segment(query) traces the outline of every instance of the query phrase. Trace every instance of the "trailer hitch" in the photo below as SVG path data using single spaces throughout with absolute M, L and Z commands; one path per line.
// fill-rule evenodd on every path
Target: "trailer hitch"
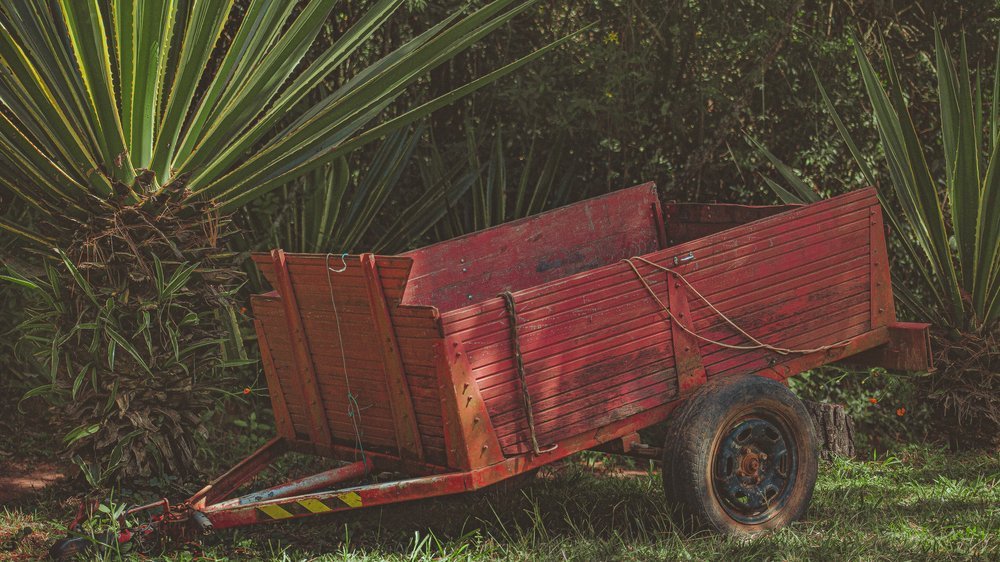
M 68 527 L 68 536 L 55 542 L 48 552 L 51 559 L 58 560 L 66 560 L 92 550 L 121 552 L 123 550 L 148 555 L 161 546 L 163 537 L 166 533 L 183 535 L 183 524 L 187 519 L 186 509 L 172 511 L 169 501 L 164 498 L 155 502 L 127 509 L 118 517 L 115 528 L 103 531 L 86 531 L 84 525 L 98 507 L 97 500 L 82 501 L 75 517 Z M 147 521 L 133 524 L 137 515 L 147 513 Z

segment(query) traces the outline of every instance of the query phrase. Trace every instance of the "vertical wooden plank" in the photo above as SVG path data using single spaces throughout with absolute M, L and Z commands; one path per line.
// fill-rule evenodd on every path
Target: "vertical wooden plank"
M 889 325 L 896 320 L 890 273 L 882 211 L 880 205 L 876 203 L 870 208 L 870 272 L 871 288 L 870 292 L 871 304 L 871 329 Z
M 261 321 L 255 319 L 254 323 L 257 335 L 263 368 L 274 415 L 278 436 L 293 440 L 297 437 L 288 411 L 288 407 L 274 363 L 265 331 Z
M 668 247 L 668 242 L 665 222 L 662 208 L 658 200 L 652 204 L 653 216 L 656 228 L 657 236 L 660 250 Z
M 278 290 L 283 304 L 286 321 L 293 350 L 293 360 L 297 382 L 307 410 L 310 440 L 317 445 L 328 447 L 332 444 L 332 436 L 321 396 L 310 349 L 288 270 L 285 253 L 281 249 L 271 250 Z
M 502 462 L 505 458 L 495 429 L 462 345 L 458 339 L 447 338 L 436 345 L 437 364 L 447 460 L 450 468 L 465 470 L 473 470 Z
M 692 326 L 690 315 L 688 295 L 685 285 L 677 275 L 671 272 L 668 276 L 668 293 L 669 307 L 674 317 L 671 327 L 671 331 L 678 384 L 678 393 L 683 396 L 707 381 L 707 375 L 702 360 L 699 342 L 696 338 L 677 325 L 678 322 L 683 322 L 686 327 Z
M 361 255 L 361 265 L 365 277 L 374 325 L 379 340 L 377 346 L 383 360 L 383 364 L 397 444 L 401 458 L 424 461 L 424 452 L 411 396 L 384 292 L 373 254 L 367 253 Z

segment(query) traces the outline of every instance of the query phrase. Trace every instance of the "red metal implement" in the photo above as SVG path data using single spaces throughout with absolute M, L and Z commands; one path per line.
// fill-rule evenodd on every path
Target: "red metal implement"
M 862 190 L 808 206 L 759 207 L 672 204 L 662 211 L 653 184 L 646 184 L 397 256 L 337 256 L 332 270 L 330 256 L 285 254 L 279 250 L 253 258 L 277 291 L 253 297 L 257 331 L 280 436 L 181 505 L 162 515 L 164 528 L 220 528 L 294 518 L 478 489 L 586 449 L 602 446 L 626 453 L 638 447 L 636 431 L 664 420 L 687 394 L 713 378 L 752 373 L 781 380 L 807 369 L 842 360 L 913 370 L 930 368 L 927 326 L 896 323 L 881 212 L 874 190 Z M 285 450 L 325 455 L 351 464 L 234 499 L 226 499 Z M 345 486 L 373 471 L 396 471 L 409 476 L 394 482 Z M 531 438 L 556 448 L 538 451 Z

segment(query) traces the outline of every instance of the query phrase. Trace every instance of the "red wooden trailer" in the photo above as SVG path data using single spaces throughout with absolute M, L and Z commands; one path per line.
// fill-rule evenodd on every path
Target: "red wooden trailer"
M 895 369 L 926 370 L 930 366 L 927 326 L 896 322 L 881 209 L 873 189 L 860 190 L 808 206 L 756 207 L 675 203 L 661 208 L 654 185 L 649 183 L 395 256 L 286 254 L 280 250 L 252 257 L 275 291 L 253 297 L 253 310 L 278 436 L 179 506 L 163 505 L 153 527 L 169 533 L 223 528 L 302 517 L 479 489 L 590 448 L 646 456 L 663 454 L 667 499 L 684 502 L 701 521 L 722 531 L 747 532 L 779 526 L 801 515 L 808 503 L 816 473 L 816 441 L 806 411 L 780 382 L 804 370 L 843 360 Z M 236 498 L 229 497 L 280 454 L 289 450 L 331 457 L 348 463 L 311 477 Z M 641 443 L 637 431 L 667 421 L 667 442 L 661 447 Z M 387 471 L 407 475 L 398 481 L 371 482 L 370 475 Z

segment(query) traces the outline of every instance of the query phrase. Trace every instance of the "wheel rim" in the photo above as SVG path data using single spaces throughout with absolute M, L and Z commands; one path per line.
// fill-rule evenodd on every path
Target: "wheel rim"
M 738 522 L 749 525 L 762 523 L 775 515 L 788 500 L 792 492 L 798 465 L 797 453 L 787 425 L 781 420 L 763 413 L 758 412 L 743 416 L 730 425 L 717 442 L 713 456 L 713 489 L 719 502 L 729 516 Z

